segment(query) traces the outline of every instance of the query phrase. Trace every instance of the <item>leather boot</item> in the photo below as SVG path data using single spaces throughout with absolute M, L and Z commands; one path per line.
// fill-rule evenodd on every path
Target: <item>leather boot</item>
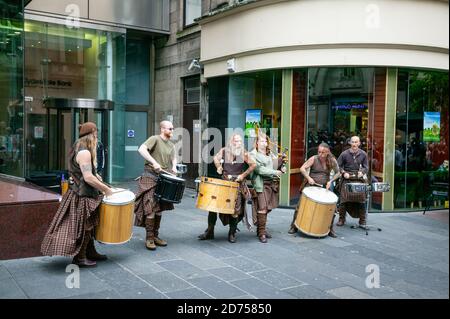
M 359 224 L 360 226 L 364 226 L 365 228 L 366 224 L 366 215 L 365 208 L 366 207 L 362 206 L 366 204 L 361 204 L 361 207 L 359 207 Z
M 88 243 L 86 253 L 87 258 L 91 260 L 98 261 L 103 261 L 107 260 L 107 256 L 103 254 L 100 254 L 96 251 L 95 246 L 94 240 L 92 234 L 91 237 Z
M 336 225 L 339 226 L 343 226 L 345 224 L 346 218 L 346 211 L 345 206 L 344 204 L 340 204 L 338 209 L 339 215 L 339 219 Z
M 297 231 L 297 229 L 295 225 L 295 221 L 297 217 L 298 213 L 299 206 L 297 204 L 297 208 L 295 210 L 292 222 L 291 221 L 290 229 L 288 231 L 289 234 L 295 234 Z
M 146 241 L 145 245 L 147 249 L 152 250 L 156 250 L 155 237 L 154 229 L 155 225 L 155 218 L 152 219 L 146 218 L 145 222 L 146 230 Z
M 159 234 L 160 223 L 161 221 L 162 215 L 155 215 L 155 223 L 154 234 L 155 238 L 154 241 L 157 246 L 163 246 L 163 247 L 167 246 L 167 241 L 159 238 L 158 236 Z
M 230 220 L 229 226 L 228 241 L 231 243 L 235 243 L 236 241 L 236 235 L 237 225 L 238 221 L 237 218 L 235 218 L 231 217 Z
M 89 242 L 91 238 L 90 233 L 90 231 L 85 233 L 84 240 L 80 249 L 79 253 L 73 258 L 72 263 L 77 265 L 80 267 L 92 267 L 96 266 L 96 262 L 87 258 L 86 253 L 87 247 Z
M 209 212 L 208 217 L 208 227 L 202 235 L 201 233 L 198 237 L 199 240 L 205 240 L 214 239 L 214 229 L 216 222 L 217 218 L 217 214 L 213 212 Z
M 330 230 L 328 234 L 328 236 L 332 237 L 333 238 L 337 238 L 337 236 L 335 232 L 334 231 L 333 225 L 334 223 L 335 217 L 334 213 L 333 216 L 332 221 L 330 226 Z
M 258 212 L 257 217 L 257 229 L 258 235 L 260 242 L 265 243 L 267 243 L 266 232 L 266 228 L 267 214 L 259 214 Z

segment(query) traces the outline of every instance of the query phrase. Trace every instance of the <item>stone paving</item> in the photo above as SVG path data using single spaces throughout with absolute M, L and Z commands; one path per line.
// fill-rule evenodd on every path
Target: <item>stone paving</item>
M 108 299 L 112 298 L 187 299 L 304 299 L 370 299 L 427 298 L 449 299 L 449 235 L 448 210 L 442 211 L 403 213 L 370 213 L 368 222 L 383 230 L 370 230 L 367 236 L 364 230 L 350 228 L 358 221 L 349 219 L 347 225 L 335 228 L 339 237 L 335 239 L 328 237 L 321 239 L 309 238 L 301 234 L 291 235 L 287 233 L 293 213 L 292 209 L 276 209 L 268 216 L 268 228 L 274 237 L 266 244 L 259 243 L 254 232 L 250 232 L 240 223 L 236 244 L 227 242 L 228 229 L 218 219 L 214 240 L 200 241 L 196 238 L 207 226 L 207 212 L 195 208 L 194 191 L 187 189 L 183 201 L 174 210 L 163 215 L 160 236 L 168 241 L 169 245 L 150 252 L 144 246 L 145 232 L 143 228 L 134 227 L 132 239 L 124 245 L 108 245 L 96 244 L 98 250 L 108 255 L 109 259 L 93 268 L 80 270 L 79 288 L 70 288 L 73 273 L 66 269 L 72 259 L 63 257 L 39 257 L 0 261 L 0 298 L 53 298 Z M 378 277 L 380 286 L 376 287 Z

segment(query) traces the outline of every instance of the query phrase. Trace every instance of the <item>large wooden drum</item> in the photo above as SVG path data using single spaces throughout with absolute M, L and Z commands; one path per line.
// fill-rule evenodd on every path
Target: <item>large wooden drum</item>
M 300 202 L 299 209 L 295 223 L 296 227 L 305 234 L 314 237 L 323 237 L 328 235 L 333 215 L 335 211 L 338 198 L 334 193 L 324 188 L 317 187 L 311 186 L 313 187 L 305 187 L 303 190 Z
M 135 194 L 131 191 L 123 189 L 115 189 L 112 195 L 104 198 L 100 207 L 99 225 L 96 227 L 95 234 L 96 240 L 102 243 L 109 244 L 122 244 L 128 242 L 132 236 L 132 232 Z
M 225 180 L 207 177 L 202 176 L 201 179 L 198 192 L 196 207 L 203 210 L 225 214 L 235 214 L 235 207 L 238 194 L 239 183 Z

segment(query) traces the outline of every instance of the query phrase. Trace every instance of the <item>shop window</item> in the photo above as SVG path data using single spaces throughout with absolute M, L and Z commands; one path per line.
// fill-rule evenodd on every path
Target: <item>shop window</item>
M 436 208 L 443 208 L 448 198 L 435 199 L 432 195 L 433 191 L 438 191 L 447 184 L 448 192 L 448 161 L 449 157 L 448 146 L 448 104 L 449 100 L 448 93 L 448 72 L 429 72 L 413 70 L 400 70 L 398 77 L 395 149 L 395 170 L 394 203 L 395 208 L 421 208 L 427 205 Z
M 316 154 L 318 145 L 322 142 L 329 144 L 333 153 L 337 157 L 349 146 L 348 142 L 351 136 L 356 135 L 361 138 L 361 148 L 367 151 L 369 105 L 372 105 L 373 95 L 373 84 L 374 70 L 370 68 L 311 68 L 309 71 L 307 119 L 307 151 L 306 158 Z

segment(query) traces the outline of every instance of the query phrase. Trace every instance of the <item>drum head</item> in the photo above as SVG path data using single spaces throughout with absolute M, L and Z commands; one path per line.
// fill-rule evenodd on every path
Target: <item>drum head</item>
M 103 202 L 106 204 L 113 205 L 124 205 L 134 201 L 135 199 L 135 195 L 133 192 L 120 188 L 114 189 L 115 193 L 110 196 L 108 196 L 103 198 Z
M 303 194 L 314 201 L 319 203 L 328 204 L 332 204 L 337 203 L 338 199 L 337 195 L 330 191 L 323 188 L 311 186 L 303 188 Z
M 179 182 L 185 182 L 185 179 L 183 179 L 173 175 L 163 173 L 159 175 L 161 176 L 161 177 L 165 179 Z

